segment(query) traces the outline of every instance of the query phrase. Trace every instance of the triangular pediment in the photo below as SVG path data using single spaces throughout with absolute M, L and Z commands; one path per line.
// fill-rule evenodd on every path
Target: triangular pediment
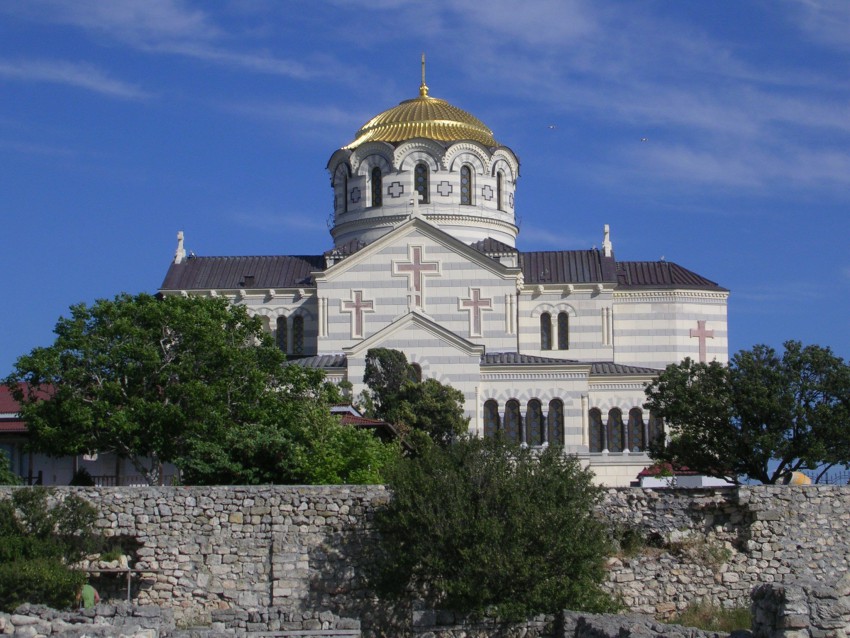
M 350 256 L 321 272 L 312 273 L 317 282 L 333 280 L 368 260 L 374 255 L 387 247 L 403 242 L 405 238 L 415 234 L 426 237 L 446 247 L 469 261 L 503 279 L 516 278 L 521 272 L 520 268 L 506 266 L 466 244 L 421 217 L 413 217 Z
M 425 315 L 415 310 L 412 310 L 406 314 L 369 337 L 352 346 L 343 349 L 344 353 L 351 357 L 364 356 L 369 349 L 379 347 L 385 342 L 401 332 L 411 330 L 421 332 L 455 350 L 469 356 L 481 357 L 485 351 L 485 346 L 474 343 L 448 330 Z

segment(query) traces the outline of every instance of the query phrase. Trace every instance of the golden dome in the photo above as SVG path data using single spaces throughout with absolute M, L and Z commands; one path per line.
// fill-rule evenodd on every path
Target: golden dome
M 473 140 L 489 147 L 498 146 L 491 130 L 473 115 L 448 103 L 444 100 L 430 97 L 423 78 L 419 97 L 401 102 L 400 104 L 381 113 L 370 120 L 356 133 L 354 141 L 343 148 L 353 149 L 364 143 L 372 141 L 399 142 L 415 138 L 424 138 L 441 141 Z

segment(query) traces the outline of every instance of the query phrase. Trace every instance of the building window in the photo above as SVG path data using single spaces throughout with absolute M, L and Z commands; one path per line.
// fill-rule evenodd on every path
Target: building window
M 502 171 L 498 171 L 496 177 L 496 185 L 497 207 L 498 210 L 504 210 L 503 203 L 503 196 L 504 176 Z
M 629 439 L 629 447 L 634 452 L 641 452 L 646 450 L 646 432 L 641 408 L 632 408 L 629 413 L 628 435 Z
M 563 402 L 559 399 L 553 399 L 549 404 L 549 408 L 547 416 L 548 438 L 549 445 L 564 446 L 564 413 Z
M 565 350 L 569 349 L 569 317 L 567 312 L 560 312 L 557 319 L 558 337 L 558 350 Z
M 348 210 L 348 201 L 349 197 L 348 188 L 348 176 L 344 174 L 342 182 L 342 212 L 347 214 Z
M 540 316 L 540 334 L 541 350 L 552 350 L 552 328 L 551 315 L 548 313 L 542 313 Z
M 416 164 L 414 173 L 415 183 L 415 190 L 418 194 L 420 203 L 429 204 L 429 169 L 426 163 L 421 162 Z
M 603 426 L 601 411 L 596 408 L 592 408 L 589 412 L 589 451 L 592 453 L 599 453 L 606 448 L 605 434 L 605 430 Z
M 293 318 L 292 325 L 292 352 L 295 354 L 303 354 L 304 350 L 304 317 L 299 315 Z
M 500 429 L 500 419 L 498 409 L 499 409 L 498 402 L 492 399 L 485 401 L 484 408 L 484 435 L 490 437 L 495 436 Z
M 665 435 L 664 428 L 663 419 L 650 412 L 647 436 L 647 447 L 654 444 L 663 444 Z
M 276 326 L 276 342 L 281 351 L 285 353 L 288 352 L 288 329 L 287 318 L 283 316 L 277 317 Z
M 506 404 L 504 422 L 504 428 L 505 438 L 509 441 L 515 443 L 520 443 L 521 439 L 522 421 L 520 413 L 520 405 L 517 400 L 511 399 Z
M 371 172 L 371 201 L 373 207 L 377 207 L 382 206 L 382 175 L 380 167 L 374 167 Z
M 624 449 L 625 430 L 623 424 L 622 411 L 617 408 L 612 408 L 608 414 L 607 433 L 608 443 L 607 448 L 609 452 L 616 453 L 622 452 Z
M 526 418 L 526 424 L 527 438 L 526 442 L 530 445 L 539 446 L 543 444 L 544 438 L 542 412 L 542 407 L 540 401 L 536 399 L 532 399 L 527 403 Z
M 473 198 L 472 194 L 473 190 L 472 179 L 472 173 L 471 169 L 467 164 L 461 167 L 460 175 L 461 191 L 461 205 L 473 205 Z

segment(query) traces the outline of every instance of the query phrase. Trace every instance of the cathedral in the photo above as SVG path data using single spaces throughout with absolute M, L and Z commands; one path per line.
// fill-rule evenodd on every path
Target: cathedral
M 645 453 L 648 443 L 664 426 L 643 409 L 644 386 L 668 364 L 685 359 L 727 361 L 727 289 L 679 265 L 665 261 L 623 261 L 616 259 L 608 225 L 602 227 L 601 249 L 520 252 L 515 245 L 519 230 L 514 206 L 520 165 L 513 151 L 496 140 L 492 131 L 473 115 L 431 95 L 425 83 L 424 68 L 419 95 L 381 113 L 365 123 L 350 142 L 333 153 L 327 166 L 334 197 L 331 249 L 320 255 L 233 256 L 211 257 L 187 255 L 179 232 L 177 250 L 159 292 L 167 294 L 222 296 L 259 317 L 293 363 L 323 369 L 330 380 L 351 382 L 354 397 L 362 390 L 366 351 L 378 347 L 402 350 L 422 378 L 434 378 L 463 392 L 471 433 L 485 435 L 499 431 L 512 440 L 531 446 L 559 445 L 591 467 L 601 484 L 630 485 L 651 461 Z

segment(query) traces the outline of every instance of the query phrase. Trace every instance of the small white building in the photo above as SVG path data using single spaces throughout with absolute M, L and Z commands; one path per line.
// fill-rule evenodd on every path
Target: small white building
M 423 80 L 419 95 L 377 115 L 355 133 L 353 140 L 331 154 L 327 168 L 335 197 L 330 249 L 321 255 L 203 257 L 185 254 L 182 231 L 178 236 L 178 248 L 160 289 L 162 293 L 223 296 L 261 317 L 283 350 L 299 364 L 324 369 L 331 379 L 352 382 L 354 397 L 361 391 L 366 352 L 375 346 L 402 350 L 424 378 L 431 377 L 462 390 L 471 430 L 480 436 L 501 430 L 514 440 L 533 446 L 558 444 L 590 465 L 603 484 L 628 486 L 650 462 L 644 450 L 661 428 L 643 408 L 645 386 L 665 365 L 685 359 L 727 361 L 727 289 L 673 262 L 617 260 L 608 226 L 604 225 L 600 250 L 518 251 L 515 203 L 520 161 L 478 118 L 430 94 Z

